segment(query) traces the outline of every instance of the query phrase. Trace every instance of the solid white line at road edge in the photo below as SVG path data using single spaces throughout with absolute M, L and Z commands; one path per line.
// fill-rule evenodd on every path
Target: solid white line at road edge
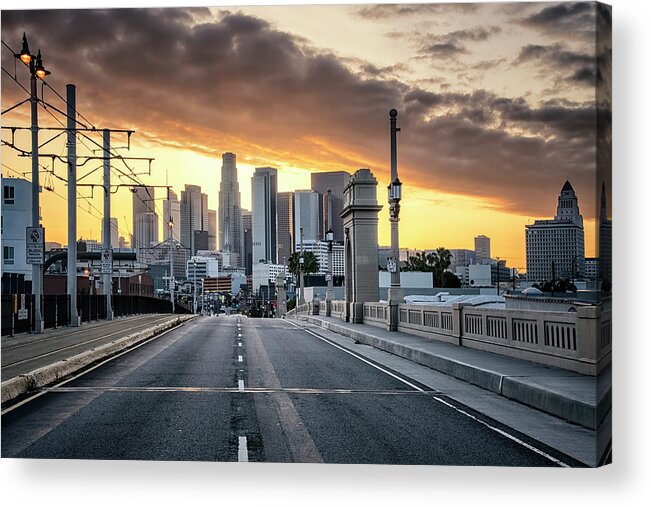
M 493 431 L 548 459 L 561 467 L 569 468 L 569 465 L 563 462 L 543 451 L 500 429 L 495 427 L 442 399 L 433 395 L 432 398 L 461 414 L 478 422 Z M 405 384 L 421 392 L 425 392 L 425 390 L 371 362 L 359 355 L 338 345 L 307 329 L 289 320 L 286 321 L 324 342 L 344 352 L 373 367 Z

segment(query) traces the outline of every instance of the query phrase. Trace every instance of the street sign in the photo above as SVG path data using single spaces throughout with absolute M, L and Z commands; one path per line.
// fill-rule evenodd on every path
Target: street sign
M 39 265 L 44 263 L 44 227 L 26 227 L 26 264 L 35 264 Z
M 17 313 L 18 313 L 18 320 L 24 320 L 28 318 L 28 310 L 26 309 L 19 309 Z
M 389 257 L 387 260 L 387 268 L 390 273 L 393 273 L 397 271 L 396 257 Z
M 112 249 L 102 249 L 101 258 L 101 274 L 112 274 L 113 262 L 113 253 Z
M 327 282 L 328 282 L 332 280 L 332 276 L 330 272 L 327 272 L 325 276 L 326 283 Z

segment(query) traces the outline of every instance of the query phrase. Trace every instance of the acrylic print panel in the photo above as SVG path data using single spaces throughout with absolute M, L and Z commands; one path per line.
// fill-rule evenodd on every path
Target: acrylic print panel
M 2 171 L 3 175 L 2 384 L 2 457 L 24 458 L 448 465 L 547 467 L 596 467 L 611 461 L 611 7 L 590 3 L 387 4 L 114 9 L 6 10 L 2 11 Z M 26 227 L 44 227 L 46 256 L 43 265 L 25 263 Z

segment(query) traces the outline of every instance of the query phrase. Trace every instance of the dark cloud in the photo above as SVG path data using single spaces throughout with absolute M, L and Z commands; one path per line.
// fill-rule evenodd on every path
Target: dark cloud
M 545 66 L 548 72 L 558 73 L 563 72 L 563 79 L 579 84 L 594 86 L 596 77 L 596 59 L 594 55 L 585 54 L 569 50 L 565 45 L 559 43 L 551 45 L 528 45 L 522 48 L 518 57 L 515 62 L 516 65 L 532 62 Z
M 356 14 L 360 17 L 374 20 L 390 18 L 394 18 L 398 16 L 421 16 L 425 14 L 443 14 L 456 12 L 457 13 L 470 13 L 475 12 L 480 8 L 479 4 L 466 3 L 446 4 L 442 3 L 440 4 L 381 4 L 363 7 L 359 8 Z
M 468 52 L 465 47 L 451 42 L 447 42 L 445 43 L 434 43 L 421 48 L 418 52 L 419 54 L 434 57 L 442 58 L 454 57 L 460 54 L 463 54 Z
M 571 38 L 589 38 L 594 36 L 595 22 L 595 3 L 579 2 L 577 3 L 561 3 L 549 6 L 523 19 L 521 23 L 525 25 L 556 36 L 561 36 Z
M 222 152 L 232 150 L 252 164 L 266 165 L 279 160 L 298 167 L 352 170 L 369 165 L 380 177 L 388 175 L 388 109 L 399 109 L 401 178 L 410 185 L 501 200 L 503 209 L 537 216 L 549 214 L 549 202 L 540 202 L 540 195 L 554 193 L 567 178 L 586 195 L 593 191 L 595 148 L 595 105 L 553 102 L 534 107 L 522 98 L 504 98 L 480 89 L 470 93 L 433 93 L 386 76 L 382 69 L 369 65 L 364 73 L 356 72 L 334 55 L 318 51 L 302 39 L 274 28 L 263 19 L 227 11 L 216 17 L 203 12 L 183 9 L 3 12 L 3 40 L 17 45 L 24 30 L 35 48 L 40 47 L 52 72 L 50 83 L 61 91 L 69 81 L 78 84 L 78 109 L 100 126 L 136 128 L 138 135 L 164 145 L 200 150 L 217 158 Z M 2 79 L 2 104 L 12 104 L 24 94 L 8 79 Z M 13 68 L 13 57 L 2 51 L 3 67 Z M 178 167 L 187 177 L 192 183 L 192 167 Z
M 415 40 L 420 47 L 417 52 L 422 56 L 430 56 L 436 58 L 453 58 L 459 55 L 469 53 L 466 47 L 466 42 L 474 42 L 485 41 L 491 36 L 501 31 L 500 27 L 492 26 L 487 28 L 477 27 L 453 31 L 448 33 L 439 35 L 431 34 L 414 34 L 410 37 Z M 397 33 L 392 35 L 396 37 Z

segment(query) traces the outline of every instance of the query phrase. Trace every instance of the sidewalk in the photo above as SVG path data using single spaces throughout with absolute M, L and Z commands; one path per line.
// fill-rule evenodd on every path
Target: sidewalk
M 83 325 L 77 328 L 61 328 L 41 334 L 23 334 L 10 337 L 2 337 L 2 378 L 1 399 L 3 404 L 33 390 L 57 381 L 90 365 L 135 345 L 151 337 L 190 319 L 194 315 L 148 314 Z
M 422 337 L 387 330 L 364 324 L 350 324 L 333 317 L 298 315 L 297 318 L 349 337 L 359 342 L 391 353 L 523 404 L 598 432 L 600 425 L 606 424 L 611 407 L 611 370 L 610 367 L 597 377 L 586 376 L 568 371 L 465 347 L 459 347 Z

